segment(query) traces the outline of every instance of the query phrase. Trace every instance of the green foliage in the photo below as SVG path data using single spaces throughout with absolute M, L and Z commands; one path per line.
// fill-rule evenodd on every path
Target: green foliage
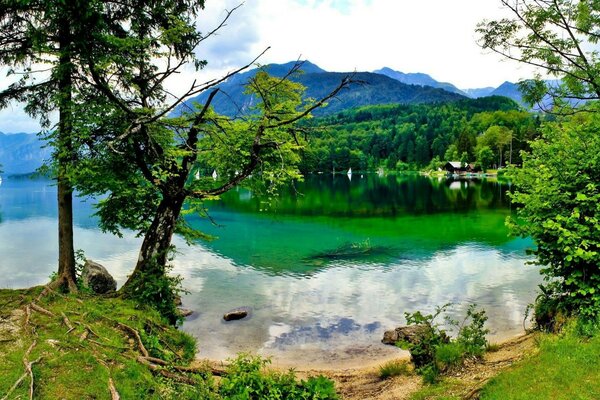
M 472 304 L 468 306 L 466 317 L 460 325 L 456 342 L 462 346 L 466 355 L 478 357 L 482 356 L 488 344 L 485 335 L 489 333 L 489 329 L 483 328 L 488 318 L 484 309 L 478 310 L 476 304 Z
M 523 168 L 515 170 L 510 174 L 517 188 L 512 197 L 513 202 L 518 205 L 518 216 L 524 224 L 511 219 L 507 222 L 513 233 L 534 238 L 537 248 L 531 252 L 537 257 L 537 263 L 545 267 L 541 270 L 547 282 L 536 310 L 554 308 L 569 313 L 574 312 L 593 319 L 600 312 L 600 272 L 598 268 L 600 261 L 600 167 L 600 114 L 596 112 L 577 115 L 544 125 L 542 138 L 531 143 L 531 154 L 525 154 Z M 599 105 L 587 105 L 597 110 Z
M 219 386 L 219 394 L 225 399 L 254 400 L 271 399 L 283 400 L 287 399 L 292 400 L 298 399 L 315 400 L 334 400 L 339 398 L 335 391 L 333 382 L 323 376 L 313 377 L 298 382 L 292 370 L 286 373 L 265 372 L 265 368 L 271 360 L 249 355 L 241 355 L 233 361 L 227 369 L 227 376 L 222 379 Z
M 418 373 L 422 373 L 424 368 L 433 365 L 435 369 L 435 353 L 438 346 L 450 342 L 446 333 L 435 320 L 446 311 L 451 304 L 447 304 L 440 307 L 436 307 L 435 313 L 424 315 L 419 311 L 412 313 L 405 312 L 405 317 L 408 325 L 418 325 L 423 326 L 423 332 L 415 343 L 402 342 L 398 343 L 399 347 L 409 350 L 411 354 L 411 359 L 415 366 Z
M 492 167 L 492 166 L 494 162 L 494 154 L 490 147 L 488 146 L 483 146 L 478 150 L 477 155 L 477 157 L 478 163 L 481 167 L 483 171 L 485 171 Z
M 387 362 L 379 367 L 379 377 L 382 379 L 386 379 L 397 376 L 410 374 L 409 365 L 404 361 L 394 360 Z
M 422 332 L 418 335 L 418 339 L 412 342 L 399 342 L 397 345 L 410 351 L 412 360 L 418 373 L 423 376 L 425 383 L 433 383 L 437 382 L 439 374 L 445 371 L 461 365 L 467 357 L 481 357 L 484 353 L 488 344 L 485 335 L 490 331 L 484 328 L 487 317 L 484 310 L 478 310 L 476 305 L 472 304 L 468 307 L 466 315 L 463 321 L 459 323 L 446 317 L 446 323 L 458 329 L 458 333 L 455 339 L 449 338 L 445 330 L 441 329 L 436 319 L 448 310 L 451 304 L 447 304 L 436 308 L 436 313 L 425 315 L 418 311 L 413 313 L 405 313 L 406 320 L 408 325 L 418 325 L 422 327 Z

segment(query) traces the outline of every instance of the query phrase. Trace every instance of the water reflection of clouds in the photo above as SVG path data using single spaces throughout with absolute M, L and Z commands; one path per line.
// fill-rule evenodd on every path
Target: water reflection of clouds
M 458 319 L 464 312 L 468 302 L 476 302 L 485 309 L 490 317 L 489 324 L 493 334 L 505 337 L 519 332 L 526 305 L 532 300 L 539 277 L 535 268 L 523 267 L 526 259 L 522 257 L 506 259 L 500 251 L 479 246 L 466 245 L 436 254 L 428 259 L 362 268 L 353 268 L 347 264 L 335 264 L 309 277 L 298 278 L 265 274 L 256 269 L 235 267 L 227 260 L 193 248 L 177 260 L 194 280 L 204 276 L 203 289 L 186 297 L 186 301 L 204 311 L 203 318 L 184 324 L 184 329 L 201 338 L 207 350 L 200 355 L 208 356 L 242 350 L 286 349 L 303 348 L 310 344 L 318 348 L 355 346 L 378 343 L 384 330 L 403 323 L 403 312 L 419 310 L 432 313 L 435 306 L 451 302 L 457 303 L 456 312 L 451 316 Z M 256 310 L 250 323 L 236 325 L 235 329 L 214 324 L 222 315 L 222 310 L 241 305 L 251 306 Z

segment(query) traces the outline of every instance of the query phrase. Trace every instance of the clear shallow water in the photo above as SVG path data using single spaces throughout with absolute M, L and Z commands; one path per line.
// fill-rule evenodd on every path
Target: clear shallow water
M 219 238 L 211 242 L 188 247 L 179 239 L 174 240 L 180 252 L 175 261 L 175 271 L 185 278 L 184 284 L 191 294 L 184 296 L 184 305 L 196 311 L 182 328 L 200 339 L 200 357 L 224 359 L 240 351 L 251 351 L 275 356 L 275 364 L 325 366 L 334 365 L 354 366 L 399 355 L 400 350 L 379 344 L 384 330 L 403 324 L 404 311 L 432 311 L 436 305 L 454 301 L 457 314 L 463 312 L 469 302 L 476 302 L 488 311 L 492 340 L 520 334 L 526 304 L 532 301 L 540 279 L 536 267 L 526 266 L 525 249 L 532 244 L 526 240 L 509 238 L 503 221 L 510 212 L 506 199 L 507 186 L 488 181 L 478 182 L 435 180 L 413 176 L 383 177 L 354 175 L 350 181 L 346 176 L 313 176 L 297 186 L 298 193 L 290 191 L 269 208 L 243 188 L 229 193 L 223 200 L 209 205 L 210 214 L 219 225 L 212 225 L 209 221 L 191 218 L 191 223 Z M 56 192 L 49 182 L 5 179 L 0 189 L 0 286 L 15 288 L 44 283 L 56 264 Z M 76 206 L 76 248 L 83 248 L 88 257 L 104 264 L 122 284 L 134 264 L 141 240 L 128 233 L 121 239 L 98 232 L 90 203 L 84 202 Z M 238 306 L 252 307 L 251 316 L 245 320 L 226 323 L 222 319 L 223 313 Z

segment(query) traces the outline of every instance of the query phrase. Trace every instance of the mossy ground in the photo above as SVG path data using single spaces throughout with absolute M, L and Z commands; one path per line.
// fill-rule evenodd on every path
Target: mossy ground
M 25 363 L 37 360 L 32 366 L 34 381 L 34 398 L 39 399 L 111 399 L 109 379 L 123 399 L 145 398 L 149 399 L 196 398 L 204 391 L 211 391 L 214 384 L 208 369 L 205 373 L 185 374 L 186 378 L 197 381 L 195 387 L 166 378 L 138 361 L 140 354 L 139 344 L 132 331 L 125 329 L 125 325 L 138 332 L 150 356 L 162 359 L 172 365 L 187 365 L 195 356 L 195 341 L 183 332 L 168 327 L 156 312 L 120 298 L 110 298 L 78 296 L 65 296 L 50 291 L 37 299 L 44 288 L 34 288 L 27 290 L 0 290 L 0 396 L 4 396 L 25 372 Z M 28 376 L 7 398 L 29 398 L 30 380 Z M 50 312 L 52 316 L 33 308 L 32 303 Z

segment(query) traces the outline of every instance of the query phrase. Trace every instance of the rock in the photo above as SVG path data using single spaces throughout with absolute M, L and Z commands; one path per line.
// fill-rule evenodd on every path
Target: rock
M 94 293 L 103 294 L 116 290 L 117 286 L 115 279 L 110 274 L 103 266 L 90 260 L 86 260 L 85 264 L 82 271 L 82 277 L 83 285 L 91 289 Z
M 397 341 L 402 341 L 414 344 L 419 343 L 425 334 L 426 334 L 430 331 L 430 327 L 423 324 L 413 325 L 399 327 L 393 330 L 386 331 L 382 340 L 382 343 L 391 345 L 395 345 Z
M 179 308 L 178 310 L 182 317 L 185 317 L 183 318 L 190 316 L 194 313 L 194 311 L 189 309 L 183 308 Z
M 234 309 L 224 314 L 223 319 L 226 321 L 239 320 L 244 318 L 249 315 L 250 311 L 250 307 L 241 307 Z

